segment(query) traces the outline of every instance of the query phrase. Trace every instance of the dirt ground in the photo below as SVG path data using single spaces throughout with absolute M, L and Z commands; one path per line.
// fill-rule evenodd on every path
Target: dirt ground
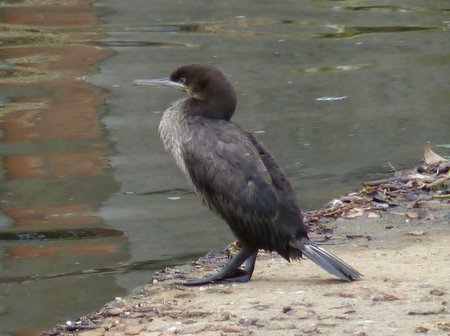
M 257 262 L 257 268 L 252 280 L 245 284 L 210 285 L 201 287 L 184 287 L 173 285 L 171 278 L 144 287 L 128 297 L 118 298 L 104 307 L 98 314 L 99 323 L 95 329 L 82 332 L 85 336 L 100 335 L 255 335 L 408 335 L 425 332 L 429 335 L 450 335 L 450 228 L 442 228 L 410 231 L 412 235 L 398 234 L 401 239 L 382 244 L 373 236 L 371 242 L 360 238 L 351 245 L 335 246 L 328 248 L 365 274 L 363 280 L 347 283 L 334 279 L 308 260 L 289 264 L 278 256 L 264 255 Z M 193 267 L 187 276 L 199 276 L 203 274 L 202 269 Z M 371 225 L 386 225 L 385 219 L 380 224 L 378 220 Z M 170 270 L 171 275 L 176 275 L 178 271 Z M 178 272 L 185 272 L 186 267 Z
M 224 252 L 212 254 L 194 263 L 160 271 L 152 283 L 123 298 L 117 298 L 96 312 L 48 332 L 44 335 L 53 335 L 75 333 L 85 336 L 110 335 L 140 335 L 144 336 L 177 335 L 217 336 L 222 335 L 384 335 L 450 335 L 450 204 L 448 194 L 449 173 L 428 179 L 414 172 L 399 177 L 366 184 L 364 190 L 333 200 L 328 208 L 308 214 L 307 221 L 315 227 L 310 237 L 362 272 L 365 278 L 354 282 L 343 282 L 334 278 L 306 259 L 301 262 L 288 263 L 276 254 L 260 253 L 252 280 L 244 284 L 216 284 L 199 287 L 185 287 L 174 284 L 174 280 L 200 276 L 214 272 L 225 260 Z M 440 183 L 440 191 L 434 188 Z

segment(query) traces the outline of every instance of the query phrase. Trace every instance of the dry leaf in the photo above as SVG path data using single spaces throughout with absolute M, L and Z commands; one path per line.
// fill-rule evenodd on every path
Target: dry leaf
M 414 183 L 418 183 L 419 181 L 427 183 L 431 183 L 435 180 L 434 178 L 430 176 L 425 174 L 415 173 L 408 176 L 413 180 L 408 181 L 404 186 L 413 187 Z M 418 181 L 413 181 L 416 180 Z
M 404 214 L 409 218 L 413 219 L 417 219 L 419 216 L 418 212 L 413 211 L 409 211 Z
M 405 294 L 394 290 L 388 289 L 382 291 L 381 292 L 380 290 L 379 295 L 381 295 L 383 299 L 382 301 L 386 301 L 401 300 L 406 298 L 406 296 Z
M 430 290 L 429 294 L 436 296 L 441 296 L 445 294 L 446 293 L 445 289 L 441 288 L 437 288 Z
M 350 219 L 356 218 L 362 216 L 364 212 L 363 213 L 362 209 L 352 209 L 343 217 Z
M 440 307 L 433 310 L 426 310 L 422 311 L 414 310 L 408 312 L 408 315 L 430 315 L 441 314 L 445 312 L 445 308 L 441 307 Z
M 426 333 L 430 330 L 439 331 L 450 331 L 450 322 L 448 321 L 436 321 L 434 322 L 425 322 L 420 325 L 416 327 L 416 333 Z
M 438 163 L 446 161 L 444 158 L 432 151 L 429 145 L 427 143 L 424 148 L 424 162 L 429 165 L 438 164 Z
M 407 235 L 414 236 L 421 236 L 426 234 L 426 232 L 417 230 L 418 231 L 413 231 L 407 232 Z
M 361 238 L 365 236 L 361 234 L 348 234 L 347 233 L 346 238 L 350 239 Z

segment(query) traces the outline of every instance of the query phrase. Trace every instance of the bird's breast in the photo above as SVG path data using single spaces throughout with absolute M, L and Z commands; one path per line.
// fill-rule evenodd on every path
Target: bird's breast
M 183 155 L 183 143 L 187 142 L 190 135 L 189 136 L 188 124 L 185 115 L 181 112 L 183 100 L 179 100 L 171 105 L 168 109 L 164 111 L 162 118 L 159 125 L 159 133 L 166 151 L 170 152 L 174 158 L 176 163 L 179 168 L 186 176 L 189 182 L 191 182 L 189 176 Z

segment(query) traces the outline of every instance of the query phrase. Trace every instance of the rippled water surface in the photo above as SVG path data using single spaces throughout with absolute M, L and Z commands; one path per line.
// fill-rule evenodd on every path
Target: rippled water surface
M 167 77 L 178 65 L 190 63 L 213 63 L 222 68 L 235 84 L 239 101 L 234 120 L 255 133 L 273 153 L 295 186 L 304 209 L 318 208 L 336 195 L 359 187 L 361 182 L 419 163 L 423 145 L 428 142 L 442 155 L 450 155 L 444 145 L 449 143 L 450 107 L 450 7 L 448 1 L 356 1 L 129 1 L 21 1 L 0 1 L 0 334 L 29 335 L 89 312 L 151 279 L 152 270 L 172 265 L 228 244 L 233 238 L 226 225 L 201 206 L 168 155 L 163 150 L 156 131 L 162 112 L 170 102 L 182 96 L 179 92 L 131 87 L 131 81 L 137 78 Z

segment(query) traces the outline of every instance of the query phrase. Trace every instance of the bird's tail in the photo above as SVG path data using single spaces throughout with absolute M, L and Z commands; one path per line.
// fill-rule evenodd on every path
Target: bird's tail
M 340 279 L 346 281 L 350 281 L 355 280 L 362 277 L 363 275 L 355 269 L 336 256 L 329 252 L 318 246 L 307 238 L 300 238 L 291 243 L 294 247 L 300 249 L 303 255 L 307 257 L 319 266 L 328 272 L 334 275 Z

